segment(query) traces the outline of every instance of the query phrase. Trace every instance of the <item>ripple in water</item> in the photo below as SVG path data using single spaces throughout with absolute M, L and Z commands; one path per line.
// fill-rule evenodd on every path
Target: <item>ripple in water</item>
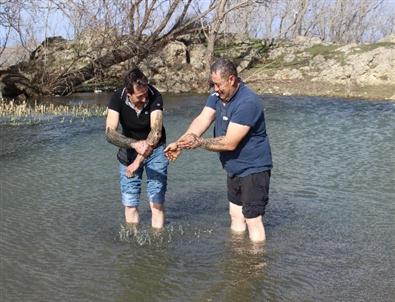
M 120 224 L 120 229 L 115 239 L 117 241 L 131 243 L 141 247 L 147 247 L 151 246 L 158 247 L 162 247 L 174 244 L 181 244 L 181 242 L 186 241 L 190 244 L 194 241 L 205 240 L 205 237 L 212 235 L 214 230 L 210 228 L 204 229 L 197 227 L 190 227 L 192 226 L 185 227 L 180 224 L 167 226 L 160 230 L 151 229 L 151 228 L 146 229 L 140 226 L 133 226 Z

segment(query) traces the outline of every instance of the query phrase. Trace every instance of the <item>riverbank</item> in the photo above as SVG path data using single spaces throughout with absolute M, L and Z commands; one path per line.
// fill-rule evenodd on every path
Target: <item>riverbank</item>
M 245 68 L 242 73 L 244 80 L 260 92 L 287 95 L 327 96 L 331 97 L 354 98 L 384 100 L 395 101 L 395 36 L 390 36 L 376 43 L 368 44 L 350 44 L 344 45 L 332 43 L 324 43 L 318 39 L 301 37 L 293 42 L 284 42 L 276 47 L 269 50 L 266 57 L 262 60 L 255 64 L 250 64 L 249 68 Z
M 329 97 L 347 99 L 351 100 L 355 99 L 372 100 L 383 100 L 391 102 L 395 102 L 395 85 L 390 85 L 370 86 L 360 87 L 351 85 L 331 84 L 330 83 L 314 82 L 306 80 L 287 80 L 279 81 L 271 79 L 267 79 L 265 80 L 246 80 L 247 84 L 260 94 L 284 95 L 287 96 L 308 96 Z
M 234 61 L 243 80 L 261 94 L 319 96 L 368 99 L 395 101 L 395 36 L 390 36 L 372 44 L 340 44 L 324 42 L 317 38 L 298 37 L 292 41 L 269 41 L 254 39 L 245 39 L 232 35 L 222 37 L 218 42 L 215 51 L 215 57 L 226 57 Z M 150 54 L 138 65 L 151 81 L 162 93 L 207 93 L 206 48 L 202 41 L 187 40 L 169 42 L 159 53 Z M 79 71 L 90 66 L 90 61 L 85 57 L 75 53 L 73 42 L 57 37 L 40 46 L 27 61 L 0 71 L 0 95 L 21 100 L 36 100 L 40 94 L 58 95 L 50 92 L 45 85 L 41 88 L 27 79 L 36 79 L 41 70 L 45 70 L 48 78 L 56 78 L 57 74 L 69 66 L 71 74 L 78 75 Z M 97 92 L 112 91 L 122 83 L 123 76 L 133 65 L 133 60 L 128 60 L 99 71 L 96 76 L 74 87 L 72 92 Z M 33 91 L 43 91 L 38 94 Z

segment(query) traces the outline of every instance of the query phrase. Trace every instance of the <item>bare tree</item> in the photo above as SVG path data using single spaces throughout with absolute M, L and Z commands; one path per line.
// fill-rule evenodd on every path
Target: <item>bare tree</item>
M 206 53 L 207 61 L 206 70 L 208 71 L 214 56 L 214 48 L 221 26 L 224 21 L 226 15 L 234 11 L 244 8 L 246 8 L 256 3 L 263 3 L 268 1 L 261 0 L 263 1 L 251 0 L 238 1 L 224 0 L 218 0 L 215 4 L 215 16 L 209 27 L 209 34 L 207 40 L 208 40 Z
M 251 14 L 247 16 L 240 14 L 240 18 L 246 18 L 250 19 L 250 23 L 254 25 L 255 31 L 253 35 L 263 38 L 292 39 L 299 35 L 308 36 L 316 36 L 324 40 L 343 43 L 354 42 L 373 41 L 392 32 L 392 22 L 395 18 L 395 3 L 383 0 L 316 0 L 312 1 L 306 0 L 272 0 L 263 5 L 254 6 Z M 242 28 L 240 20 L 237 25 Z
M 200 30 L 199 20 L 205 17 L 215 9 L 215 1 L 211 2 L 209 6 L 202 7 L 199 1 L 185 0 L 170 0 L 166 1 L 158 0 L 133 1 L 119 0 L 108 1 L 102 0 L 97 0 L 87 3 L 75 0 L 69 0 L 67 7 L 60 1 L 53 0 L 50 4 L 53 4 L 74 22 L 83 27 L 83 30 L 76 30 L 76 35 L 83 35 L 87 29 L 95 28 L 96 32 L 103 33 L 103 43 L 94 42 L 103 53 L 93 58 L 83 67 L 76 69 L 70 69 L 63 72 L 45 76 L 45 81 L 26 83 L 27 79 L 21 75 L 21 80 L 24 84 L 18 87 L 20 92 L 35 91 L 39 94 L 58 94 L 62 95 L 72 93 L 77 86 L 95 76 L 99 70 L 104 70 L 113 65 L 131 59 L 134 64 L 139 64 L 147 55 L 159 51 L 170 41 L 183 34 Z M 78 16 L 84 16 L 84 23 L 78 21 Z M 13 81 L 17 79 L 17 74 L 13 73 Z M 109 46 L 105 51 L 103 45 Z M 3 75 L 3 82 L 7 80 Z

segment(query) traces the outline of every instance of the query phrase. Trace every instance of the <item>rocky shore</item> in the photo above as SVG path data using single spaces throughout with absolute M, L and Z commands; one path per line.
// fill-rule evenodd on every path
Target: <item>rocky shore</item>
M 221 38 L 215 51 L 215 56 L 225 56 L 231 58 L 237 63 L 241 78 L 259 92 L 266 94 L 329 96 L 370 99 L 395 100 L 395 36 L 389 36 L 373 44 L 353 44 L 343 45 L 323 42 L 316 38 L 299 37 L 293 41 L 268 41 L 245 39 L 234 36 Z M 147 57 L 140 66 L 147 74 L 151 80 L 161 91 L 174 93 L 191 92 L 208 92 L 207 77 L 205 69 L 205 45 L 200 41 L 181 39 L 170 43 L 154 55 Z M 76 57 L 76 43 L 58 37 L 33 51 L 28 60 L 16 66 L 25 78 L 34 78 L 45 62 L 48 74 L 69 68 L 78 68 L 89 62 L 89 57 L 80 55 L 83 50 L 90 51 L 80 45 L 78 51 L 80 58 Z M 97 76 L 77 87 L 76 92 L 111 90 L 120 85 L 123 74 L 133 65 L 132 61 L 125 61 L 98 72 Z M 0 71 L 0 91 L 9 93 L 10 89 L 4 81 L 5 68 Z

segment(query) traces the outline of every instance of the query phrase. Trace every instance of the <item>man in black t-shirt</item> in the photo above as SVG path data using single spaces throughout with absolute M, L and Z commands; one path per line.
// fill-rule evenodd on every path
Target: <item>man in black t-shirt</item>
M 168 161 L 164 154 L 164 148 L 166 136 L 163 124 L 163 102 L 161 94 L 152 86 L 148 84 L 147 77 L 136 67 L 128 73 L 124 81 L 124 87 L 114 93 L 109 103 L 106 124 L 106 140 L 119 147 L 117 157 L 120 163 L 120 186 L 122 198 L 122 202 L 125 207 L 125 219 L 127 224 L 137 224 L 139 220 L 138 208 L 140 201 L 142 175 L 145 168 L 147 178 L 147 193 L 152 213 L 152 228 L 162 228 L 164 224 L 164 210 L 165 194 L 167 187 L 167 171 Z M 122 134 L 116 131 L 120 123 L 122 127 Z

